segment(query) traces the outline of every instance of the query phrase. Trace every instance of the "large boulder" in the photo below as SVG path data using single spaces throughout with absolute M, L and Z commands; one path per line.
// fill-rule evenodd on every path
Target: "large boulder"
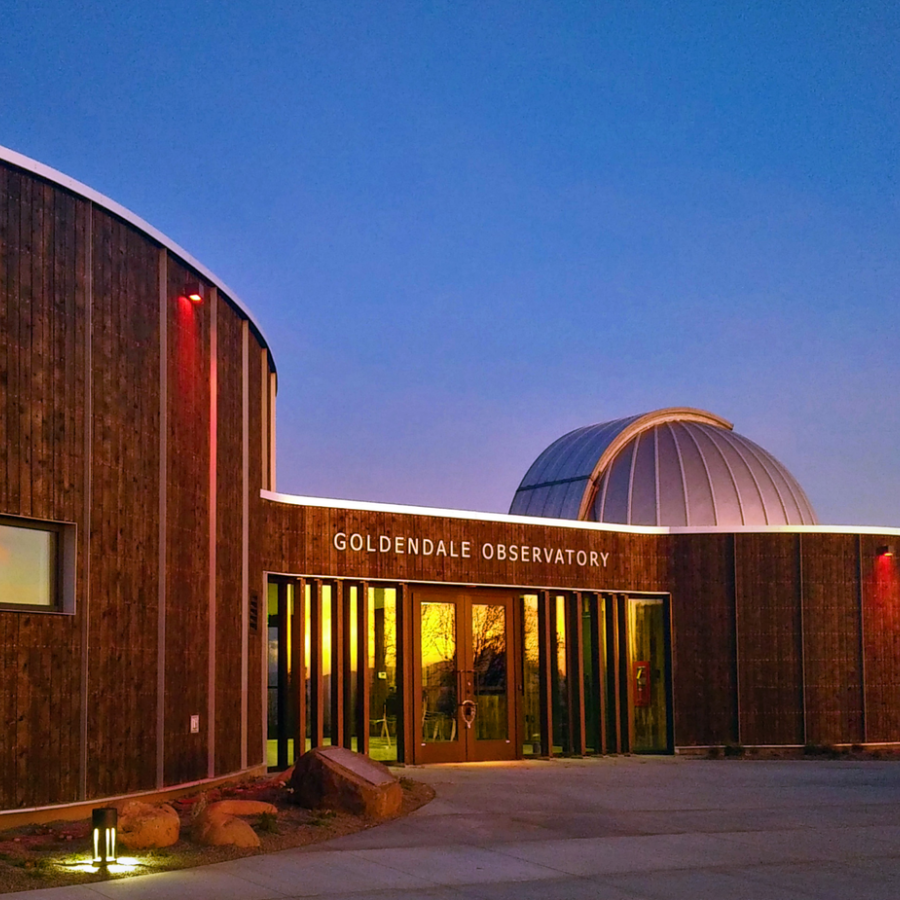
M 241 848 L 260 848 L 260 839 L 251 826 L 242 819 L 221 810 L 214 809 L 216 803 L 197 814 L 192 827 L 192 837 L 195 842 L 207 846 L 233 846 Z
M 138 801 L 129 801 L 120 806 L 117 830 L 119 843 L 125 848 L 131 850 L 170 847 L 178 841 L 180 829 L 180 816 L 170 804 L 155 805 Z
M 308 751 L 296 762 L 289 786 L 293 791 L 292 800 L 305 807 L 316 809 L 327 808 L 378 819 L 389 818 L 400 813 L 402 802 L 402 789 L 398 781 L 383 764 L 347 749 L 338 747 L 324 747 Z
M 255 800 L 244 800 L 230 799 L 214 802 L 207 807 L 207 812 L 214 815 L 221 814 L 237 816 L 259 815 L 264 814 L 277 815 L 277 808 L 272 804 Z

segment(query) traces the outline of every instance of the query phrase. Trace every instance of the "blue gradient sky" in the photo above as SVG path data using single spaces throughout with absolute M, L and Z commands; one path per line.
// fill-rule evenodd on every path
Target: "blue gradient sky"
M 670 405 L 700 406 L 724 416 L 793 470 L 825 523 L 900 525 L 900 254 L 900 51 L 900 5 L 888 2 L 623 3 L 351 2 L 105 4 L 0 0 L 0 143 L 64 171 L 130 208 L 177 241 L 237 290 L 268 331 L 279 370 L 278 488 L 293 493 L 505 511 L 527 466 L 548 443 L 573 427 Z

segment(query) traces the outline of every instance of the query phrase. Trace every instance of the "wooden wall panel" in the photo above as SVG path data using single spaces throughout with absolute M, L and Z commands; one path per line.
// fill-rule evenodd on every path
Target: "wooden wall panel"
M 88 204 L 38 179 L 6 165 L 0 165 L 0 434 L 0 513 L 77 522 L 83 503 L 84 469 L 80 447 L 83 441 L 85 260 L 84 232 Z M 0 804 L 11 807 L 64 801 L 76 795 L 79 775 L 80 623 L 77 617 L 0 612 L 0 637 L 4 642 L 0 690 L 3 727 L 0 731 Z
M 359 511 L 296 506 L 269 501 L 262 505 L 261 520 L 265 522 L 265 569 L 276 572 L 358 578 L 524 586 L 636 592 L 667 591 L 667 562 L 663 535 L 622 535 L 611 531 L 573 529 L 568 527 L 483 521 L 434 516 L 418 516 L 378 511 Z M 397 552 L 396 538 L 419 540 L 420 553 Z M 336 549 L 334 539 L 339 532 L 348 535 L 348 549 Z M 353 533 L 363 536 L 363 550 L 350 549 L 349 540 Z M 421 551 L 426 539 L 434 545 L 428 556 Z M 379 542 L 390 539 L 391 550 L 382 550 Z M 522 546 L 528 547 L 527 562 L 520 560 Z M 463 557 L 463 542 L 468 542 L 469 557 Z M 579 565 L 579 552 L 585 553 L 586 565 Z M 515 545 L 517 559 L 511 559 L 510 547 Z M 596 554 L 597 565 L 590 566 L 591 553 Z M 608 554 L 606 567 L 602 566 L 602 553 Z M 539 560 L 534 561 L 536 547 Z
M 209 522 L 210 385 L 209 381 L 211 313 L 208 300 L 196 305 L 182 298 L 184 284 L 197 276 L 170 257 L 168 267 L 167 495 L 166 554 L 166 613 L 165 784 L 176 784 L 204 776 L 207 770 L 207 727 L 209 643 Z M 200 715 L 200 732 L 190 733 L 192 715 Z
M 736 743 L 738 739 L 737 716 L 737 689 L 733 541 L 731 535 L 680 535 L 669 539 L 672 556 L 671 581 L 673 632 L 672 640 L 675 742 L 676 746 L 704 746 Z
M 220 297 L 217 327 L 218 361 L 217 512 L 216 706 L 217 714 L 215 745 L 217 774 L 238 771 L 241 762 L 240 727 L 242 692 L 241 676 L 242 566 L 242 367 L 242 331 L 240 322 Z
M 92 400 L 93 404 L 92 449 L 90 648 L 88 704 L 88 796 L 102 796 L 155 786 L 157 610 L 158 606 L 159 364 L 157 249 L 138 232 L 109 214 L 93 210 Z
M 249 564 L 249 591 L 252 604 L 255 595 L 258 611 L 258 629 L 249 633 L 247 761 L 250 766 L 263 762 L 263 732 L 265 715 L 262 696 L 262 688 L 264 675 L 262 654 L 267 640 L 267 599 L 263 584 L 262 545 L 262 529 L 258 529 L 254 523 L 260 522 L 261 508 L 260 491 L 262 487 L 262 431 L 263 423 L 261 350 L 251 330 L 249 360 L 249 499 L 250 525 Z
M 900 541 L 896 537 L 865 535 L 860 538 L 860 567 L 862 575 L 862 593 L 865 672 L 865 707 L 866 739 L 870 742 L 900 741 L 900 580 L 896 551 L 900 549 Z M 880 546 L 894 546 L 895 555 L 891 556 L 877 554 Z
M 863 710 L 857 542 L 853 535 L 801 535 L 803 590 L 803 637 L 806 709 L 806 741 L 817 744 L 863 742 Z
M 763 534 L 737 534 L 735 538 L 735 589 L 736 603 L 740 740 L 744 745 L 804 744 L 802 672 L 802 641 L 798 546 L 797 535 Z

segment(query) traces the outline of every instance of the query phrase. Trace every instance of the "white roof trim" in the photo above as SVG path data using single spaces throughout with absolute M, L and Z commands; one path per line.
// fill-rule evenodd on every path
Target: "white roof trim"
M 226 295 L 228 300 L 240 310 L 252 324 L 264 342 L 272 359 L 270 344 L 262 328 L 256 318 L 235 292 L 213 273 L 177 244 L 134 213 L 102 194 L 74 179 L 52 168 L 0 145 L 0 159 L 58 185 L 94 203 L 134 226 L 158 243 L 164 246 Z
M 380 512 L 516 524 L 536 524 L 584 530 L 650 534 L 663 534 L 667 532 L 665 528 L 637 526 L 614 525 L 566 519 L 492 513 L 362 501 L 310 497 L 285 494 L 262 490 L 259 495 L 264 499 L 292 505 Z
M 546 525 L 565 528 L 634 534 L 696 534 L 767 533 L 828 534 L 864 534 L 900 537 L 900 528 L 868 526 L 787 526 L 783 525 L 763 526 L 727 526 L 717 527 L 703 526 L 681 527 L 653 526 L 631 526 L 544 517 L 514 515 L 374 502 L 302 496 L 261 490 L 260 495 L 262 499 L 289 505 L 380 512 L 516 524 Z

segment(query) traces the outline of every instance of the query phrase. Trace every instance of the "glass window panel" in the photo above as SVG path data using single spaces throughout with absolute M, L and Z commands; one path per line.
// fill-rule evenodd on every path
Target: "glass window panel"
M 267 588 L 268 636 L 267 672 L 268 676 L 267 681 L 268 686 L 267 699 L 267 732 L 269 757 L 268 764 L 274 766 L 277 760 L 277 750 L 274 745 L 278 735 L 278 667 L 279 655 L 278 632 L 278 608 L 277 585 L 270 582 Z
M 472 626 L 474 689 L 476 706 L 475 727 L 475 740 L 505 740 L 509 738 L 508 717 L 508 692 L 506 609 L 504 605 L 483 604 L 477 603 L 471 607 Z
M 56 602 L 55 578 L 57 555 L 57 536 L 55 532 L 31 528 L 24 528 L 0 524 L 0 602 L 4 603 L 27 606 L 53 607 Z
M 456 603 L 425 601 L 420 604 L 421 616 L 421 663 L 422 707 L 421 740 L 426 743 L 451 742 L 458 740 L 457 717 L 458 704 L 457 667 Z
M 541 749 L 540 689 L 538 606 L 538 595 L 529 593 L 521 598 L 523 613 L 522 619 L 523 677 L 523 720 L 524 724 L 523 755 L 540 755 Z
M 310 662 L 311 655 L 311 586 L 308 582 L 305 586 L 304 621 L 304 662 L 303 689 L 305 693 L 305 722 L 306 750 L 311 749 L 312 739 L 312 692 Z
M 591 598 L 583 596 L 581 613 L 582 619 L 583 680 L 585 715 L 585 739 L 586 749 L 593 753 L 599 753 L 601 748 L 598 743 L 600 720 L 600 689 L 599 672 L 595 670 L 595 621 Z
M 667 728 L 667 705 L 665 673 L 665 643 L 664 602 L 657 599 L 630 599 L 628 603 L 629 632 L 628 639 L 634 713 L 634 750 L 640 752 L 665 751 L 668 745 Z
M 332 673 L 333 648 L 332 635 L 332 592 L 331 585 L 322 584 L 322 602 L 321 633 L 320 637 L 322 652 L 322 692 L 323 700 L 321 713 L 323 726 L 323 745 L 330 745 L 332 741 Z
M 395 761 L 398 757 L 397 735 L 401 720 L 401 699 L 398 694 L 397 679 L 397 590 L 393 588 L 369 588 L 367 657 L 370 698 L 369 715 L 369 756 L 384 762 Z
M 563 594 L 550 597 L 553 649 L 551 670 L 552 690 L 553 735 L 554 753 L 569 753 L 570 744 L 567 665 L 566 598 Z

